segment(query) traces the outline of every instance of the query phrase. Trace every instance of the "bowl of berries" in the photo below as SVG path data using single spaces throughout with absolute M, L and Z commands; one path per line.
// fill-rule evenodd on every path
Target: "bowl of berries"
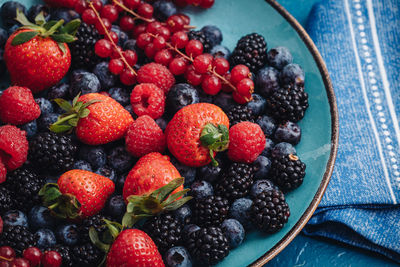
M 295 19 L 273 0 L 236 1 L 220 0 L 43 0 L 0 1 L 0 266 L 211 266 L 262 266 L 281 251 L 303 228 L 320 202 L 332 172 L 338 145 L 338 118 L 335 98 L 328 74 L 322 59 L 311 40 Z

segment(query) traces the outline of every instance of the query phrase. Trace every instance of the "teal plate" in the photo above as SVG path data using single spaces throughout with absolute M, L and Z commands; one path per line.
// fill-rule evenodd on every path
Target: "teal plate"
M 281 45 L 288 47 L 294 56 L 294 62 L 302 66 L 306 74 L 306 83 L 305 88 L 309 95 L 309 107 L 304 118 L 300 123 L 302 131 L 302 140 L 296 147 L 299 156 L 307 164 L 306 175 L 303 185 L 286 196 L 291 211 L 291 215 L 288 222 L 282 230 L 275 234 L 266 235 L 256 231 L 247 234 L 243 244 L 230 252 L 229 256 L 217 266 L 244 266 L 248 265 L 261 266 L 278 254 L 283 248 L 289 244 L 305 225 L 312 215 L 320 201 L 331 176 L 337 151 L 338 137 L 338 118 L 336 102 L 329 76 L 324 63 L 314 44 L 299 23 L 282 7 L 274 0 L 234 0 L 216 0 L 214 6 L 207 10 L 200 10 L 196 8 L 188 8 L 183 11 L 191 16 L 191 25 L 195 25 L 199 28 L 208 24 L 214 24 L 221 28 L 224 37 L 223 44 L 232 49 L 240 37 L 246 34 L 254 32 L 262 34 L 266 39 L 269 48 Z M 35 0 L 18 0 L 28 6 L 39 1 Z M 1 5 L 6 0 L 0 0 Z

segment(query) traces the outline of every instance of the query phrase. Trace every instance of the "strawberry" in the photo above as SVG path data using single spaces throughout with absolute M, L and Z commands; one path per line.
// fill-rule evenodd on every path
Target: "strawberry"
M 165 133 L 167 140 L 167 145 L 171 153 L 182 163 L 189 166 L 196 167 L 207 165 L 212 160 L 214 165 L 218 163 L 214 160 L 214 155 L 216 151 L 222 151 L 227 149 L 229 138 L 228 134 L 229 124 L 229 120 L 226 114 L 216 105 L 205 103 L 199 103 L 185 106 L 177 112 L 167 126 Z
M 5 166 L 8 171 L 11 171 L 21 167 L 27 158 L 29 145 L 26 136 L 26 132 L 21 130 L 14 126 L 8 125 L 0 127 L 0 158 L 2 162 Z
M 71 170 L 61 175 L 56 184 L 48 183 L 40 190 L 39 195 L 44 199 L 44 205 L 48 207 L 59 217 L 72 219 L 89 217 L 98 213 L 104 206 L 107 200 L 114 191 L 115 187 L 114 183 L 108 178 L 85 170 Z
M 38 25 L 29 22 L 22 12 L 18 10 L 16 20 L 24 26 L 15 32 L 8 38 L 5 46 L 4 57 L 6 65 L 11 77 L 12 84 L 27 87 L 34 93 L 39 92 L 56 84 L 66 75 L 71 63 L 71 55 L 67 43 L 75 40 L 74 34 L 80 25 L 80 20 L 73 20 L 63 27 L 63 19 L 57 22 L 51 21 L 46 23 L 42 13 L 37 16 L 35 20 Z
M 24 124 L 36 119 L 40 116 L 41 112 L 39 105 L 36 103 L 31 91 L 27 87 L 22 87 L 12 86 L 5 90 L 0 97 L 0 118 L 3 122 L 17 125 Z
M 155 244 L 151 238 L 144 232 L 140 230 L 136 229 L 128 229 L 121 232 L 113 243 L 107 256 L 106 265 L 108 267 L 118 267 L 122 266 L 129 267 L 145 267 L 149 266 L 156 267 L 161 267 L 165 266 L 163 262 L 162 258 Z
M 50 126 L 50 130 L 57 133 L 71 131 L 75 126 L 75 132 L 78 138 L 84 143 L 91 145 L 105 144 L 119 139 L 124 137 L 129 127 L 133 122 L 133 118 L 127 110 L 116 101 L 110 97 L 97 93 L 92 93 L 81 96 L 78 94 L 73 101 L 72 106 L 68 101 L 61 99 L 55 99 L 55 101 L 60 107 L 66 111 L 65 115 L 60 116 L 59 120 Z

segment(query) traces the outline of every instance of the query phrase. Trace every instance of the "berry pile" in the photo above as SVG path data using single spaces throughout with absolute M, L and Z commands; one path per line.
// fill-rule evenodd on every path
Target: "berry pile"
M 171 266 L 213 265 L 221 261 L 245 239 L 246 232 L 256 229 L 268 234 L 278 232 L 290 219 L 290 209 L 284 195 L 302 185 L 306 167 L 293 147 L 301 141 L 301 129 L 298 123 L 305 115 L 308 107 L 308 96 L 305 90 L 305 74 L 302 68 L 293 62 L 293 56 L 285 46 L 268 49 L 266 39 L 257 32 L 241 37 L 232 51 L 222 45 L 223 35 L 218 26 L 208 25 L 196 30 L 187 15 L 180 13 L 179 8 L 188 5 L 210 8 L 215 0 L 161 0 L 153 1 L 131 0 L 45 0 L 46 4 L 34 5 L 27 10 L 22 4 L 12 1 L 5 2 L 0 9 L 1 18 L 6 29 L 0 29 L 0 76 L 8 70 L 12 85 L 0 90 L 0 266 L 98 266 L 104 259 L 107 266 Z M 32 47 L 37 51 L 32 59 L 27 53 Z

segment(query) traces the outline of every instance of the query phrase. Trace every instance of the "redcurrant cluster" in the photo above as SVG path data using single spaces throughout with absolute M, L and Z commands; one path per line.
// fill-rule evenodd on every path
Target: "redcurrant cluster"
M 17 258 L 14 249 L 8 246 L 0 247 L 0 266 L 27 267 L 43 266 L 46 267 L 57 267 L 61 266 L 62 262 L 62 257 L 58 252 L 54 251 L 48 251 L 42 254 L 41 250 L 36 247 L 32 247 L 25 249 L 23 253 L 23 257 Z
M 216 0 L 174 0 L 174 2 L 177 6 L 181 7 L 185 7 L 186 5 L 190 5 L 199 6 L 203 8 L 211 8 L 213 5 L 215 1 Z

